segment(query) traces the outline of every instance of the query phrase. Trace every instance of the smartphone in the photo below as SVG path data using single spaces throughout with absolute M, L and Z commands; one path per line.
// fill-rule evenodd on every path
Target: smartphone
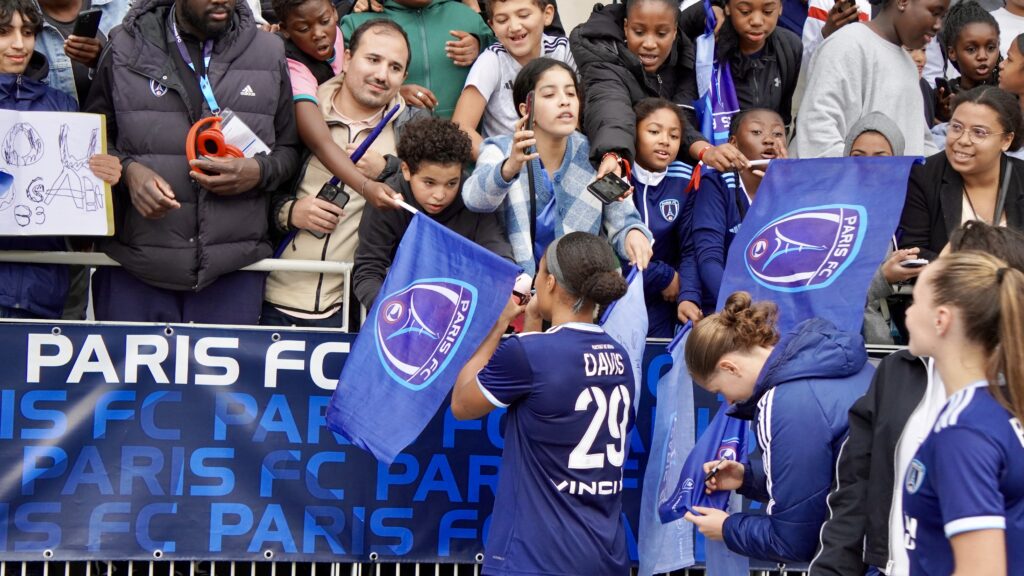
M 526 119 L 525 130 L 532 131 L 534 127 L 534 118 L 532 114 L 532 108 L 534 104 L 534 91 L 529 91 L 526 97 Z M 533 152 L 534 148 L 532 147 L 525 152 L 529 154 Z
M 102 9 L 91 9 L 81 12 L 77 18 L 72 33 L 75 37 L 92 38 L 96 37 L 99 30 L 99 26 L 102 14 Z
M 919 268 L 924 266 L 928 264 L 929 260 L 922 258 L 906 260 L 900 262 L 900 266 L 907 268 Z
M 950 95 L 951 91 L 949 83 L 947 79 L 943 77 L 935 77 L 935 86 L 937 90 L 942 88 L 944 95 Z
M 334 204 L 343 209 L 347 204 L 350 199 L 350 195 L 345 191 L 342 184 L 335 184 L 328 180 L 322 187 L 318 193 L 317 198 L 325 200 Z M 310 230 L 309 232 L 318 239 L 323 238 L 325 234 L 315 231 Z
M 609 204 L 617 200 L 630 189 L 630 185 L 611 171 L 608 174 L 588 185 L 587 189 L 605 204 Z

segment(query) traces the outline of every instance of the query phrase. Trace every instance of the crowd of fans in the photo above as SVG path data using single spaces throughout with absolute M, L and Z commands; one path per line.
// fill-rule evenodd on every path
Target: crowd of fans
M 913 454 L 901 446 L 897 461 L 876 462 L 875 451 L 891 456 L 898 438 L 878 438 L 879 419 L 927 428 L 941 407 L 883 416 L 886 378 L 912 372 L 933 394 L 940 369 L 903 353 L 887 359 L 870 389 L 861 370 L 860 341 L 815 325 L 781 337 L 773 331 L 773 309 L 738 295 L 714 315 L 729 248 L 759 190 L 767 159 L 837 156 L 928 156 L 912 169 L 901 224 L 869 290 L 863 335 L 869 343 L 893 344 L 922 333 L 922 305 L 982 313 L 985 303 L 1010 302 L 1005 286 L 1019 287 L 1020 240 L 976 231 L 1024 229 L 1024 127 L 1024 2 L 994 0 L 740 0 L 633 0 L 596 7 L 567 37 L 551 0 L 272 0 L 8 0 L 0 0 L 0 107 L 19 110 L 92 112 L 105 115 L 109 151 L 89 160 L 94 174 L 113 185 L 115 228 L 112 238 L 0 238 L 0 250 L 96 249 L 122 265 L 89 270 L 45 265 L 0 264 L 0 318 L 83 318 L 89 293 L 96 320 L 340 327 L 345 301 L 372 307 L 410 219 L 399 200 L 539 277 L 554 273 L 548 248 L 574 232 L 604 237 L 620 261 L 646 270 L 644 283 L 652 337 L 670 337 L 689 320 L 703 356 L 689 359 L 695 380 L 730 399 L 749 419 L 814 403 L 823 410 L 820 420 L 786 428 L 784 417 L 766 425 L 761 449 L 814 436 L 821 458 L 776 465 L 776 488 L 750 485 L 749 470 L 725 468 L 709 487 L 752 490 L 774 503 L 776 524 L 698 523 L 748 556 L 810 561 L 837 458 L 839 480 L 879 475 L 885 507 L 866 506 L 877 486 L 854 494 L 840 481 L 835 496 L 851 517 L 873 515 L 855 527 L 827 524 L 816 572 L 835 562 L 835 573 L 860 574 L 870 566 L 906 573 L 907 560 L 886 551 L 904 529 L 897 489 Z M 947 339 L 946 333 L 910 344 L 919 355 L 955 350 L 972 362 L 971 350 L 1001 348 L 1007 392 L 992 396 L 1020 417 L 1020 348 L 999 339 L 1014 333 L 1005 309 Z M 730 75 L 739 109 L 728 123 L 728 141 L 714 146 L 699 129 L 696 43 L 713 16 L 716 60 Z M 240 120 L 267 148 L 253 157 L 220 156 L 207 148 L 186 152 L 186 138 L 196 122 L 220 114 Z M 242 271 L 250 263 L 270 258 L 355 263 L 351 283 L 325 273 Z M 974 448 L 952 427 L 941 434 L 985 462 L 964 458 L 963 465 L 988 470 L 1011 440 L 981 426 L 1001 405 L 978 407 L 973 435 L 997 436 L 992 454 Z M 605 204 L 587 189 L 589 184 L 613 172 L 631 185 L 631 197 Z M 848 462 L 837 453 L 847 429 L 846 410 L 867 390 L 852 410 L 859 423 L 849 442 L 870 455 Z M 774 409 L 762 401 L 790 377 L 803 379 L 805 391 L 778 395 Z M 94 37 L 75 35 L 77 19 L 98 9 L 102 15 Z M 572 294 L 587 277 L 549 279 L 551 295 Z M 921 270 L 930 278 L 923 299 L 902 319 Z M 924 527 L 929 503 L 914 490 L 907 505 Z M 737 357 L 739 389 L 722 385 L 727 358 Z M 1021 506 L 1021 482 L 991 489 Z M 527 329 L 552 318 L 525 306 Z M 989 295 L 968 303 L 959 281 Z M 927 495 L 940 500 L 953 472 Z M 949 247 L 969 254 L 937 261 Z M 920 258 L 933 263 L 920 268 L 902 265 Z M 976 221 L 975 236 L 957 229 Z M 835 366 L 821 359 L 830 345 Z

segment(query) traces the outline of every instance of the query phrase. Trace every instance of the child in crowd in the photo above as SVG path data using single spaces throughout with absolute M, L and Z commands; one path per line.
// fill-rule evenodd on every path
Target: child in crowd
M 469 138 L 452 122 L 437 118 L 423 118 L 407 124 L 398 143 L 397 154 L 402 159 L 401 170 L 386 182 L 402 195 L 403 200 L 451 230 L 512 261 L 512 250 L 496 213 L 476 213 L 468 211 L 461 198 L 463 171 L 471 160 Z M 399 244 L 412 219 L 412 214 L 405 210 L 382 210 L 366 207 L 359 225 L 359 243 L 356 249 L 353 273 L 354 292 L 362 305 L 368 309 L 372 306 L 395 256 Z
M 489 6 L 490 18 L 489 22 L 499 40 L 482 52 L 470 70 L 466 83 L 455 109 L 453 120 L 463 128 L 472 140 L 474 159 L 484 138 L 513 133 L 518 117 L 512 99 L 511 85 L 522 66 L 536 58 L 543 56 L 562 61 L 576 69 L 567 38 L 551 36 L 543 33 L 544 27 L 551 23 L 555 9 L 547 0 L 492 0 Z
M 636 122 L 633 106 L 645 97 L 661 97 L 687 105 L 692 104 L 686 91 L 693 75 L 694 47 L 680 27 L 682 21 L 677 0 L 629 0 L 624 4 L 595 5 L 589 19 L 572 30 L 570 43 L 586 92 L 586 112 L 583 129 L 591 143 L 590 156 L 599 178 L 612 171 L 625 178 L 625 173 L 620 170 L 620 160 L 635 161 Z M 682 159 L 695 158 L 708 144 L 696 126 L 686 125 L 682 148 Z M 725 169 L 734 159 L 712 149 L 701 159 L 709 166 Z
M 283 37 L 295 107 L 296 126 L 301 140 L 317 159 L 332 173 L 352 189 L 359 191 L 369 203 L 380 208 L 392 206 L 396 193 L 385 185 L 368 176 L 351 162 L 349 154 L 332 140 L 317 98 L 318 87 L 342 72 L 345 57 L 342 36 L 338 27 L 337 12 L 329 0 L 274 0 L 273 9 L 280 23 L 280 33 Z M 310 198 L 321 209 L 336 217 L 341 216 L 341 210 L 331 203 Z
M 725 21 L 718 33 L 715 58 L 720 64 L 728 63 L 740 110 L 761 108 L 777 111 L 787 126 L 792 117 L 791 105 L 801 66 L 802 43 L 799 37 L 791 31 L 777 26 L 781 10 L 781 0 L 729 0 L 724 7 Z M 685 103 L 698 98 L 696 79 L 694 75 L 688 84 Z M 687 107 L 687 120 L 697 126 L 696 114 L 691 107 Z M 732 168 L 743 168 L 743 163 L 733 163 Z
M 457 0 L 386 0 L 380 13 L 370 11 L 350 14 L 342 19 L 341 27 L 346 39 L 362 23 L 380 17 L 391 19 L 404 29 L 414 49 L 408 68 L 408 76 L 400 93 L 409 105 L 429 109 L 434 115 L 444 118 L 451 118 L 471 66 L 483 48 L 493 43 L 495 39 L 493 33 L 477 12 Z
M 699 274 L 699 279 L 692 276 L 680 280 L 684 286 L 700 286 L 700 305 L 703 312 L 709 314 L 715 311 L 729 249 L 751 204 L 755 198 L 764 173 L 762 167 L 738 172 L 723 173 L 709 170 L 702 176 L 698 190 L 691 193 L 692 210 L 690 240 L 694 246 L 692 256 L 696 261 L 696 266 L 683 266 L 686 271 Z M 774 110 L 754 109 L 741 112 L 731 120 L 729 142 L 750 160 L 761 160 L 787 157 L 785 129 L 782 117 Z
M 1022 113 L 1024 113 L 1024 100 L 1021 100 L 1024 95 L 1024 48 L 1024 33 L 1015 37 L 1009 46 L 1005 59 L 1000 64 L 999 87 L 1018 97 L 1018 101 L 1022 101 Z M 1007 155 L 1019 159 L 1024 159 L 1024 150 L 1013 151 L 1007 151 Z
M 650 264 L 644 273 L 644 286 L 649 326 L 648 337 L 672 338 L 677 324 L 676 300 L 680 293 L 680 269 L 685 236 L 689 228 L 689 214 L 684 212 L 685 191 L 689 183 L 692 167 L 676 160 L 686 123 L 683 115 L 678 106 L 667 100 L 659 98 L 647 98 L 639 102 L 634 109 L 637 119 L 636 161 L 631 171 L 630 182 L 634 188 L 633 198 L 644 224 L 654 236 L 654 253 Z M 699 318 L 699 309 L 695 307 L 679 318 L 679 322 Z
M 43 16 L 34 0 L 5 0 L 0 9 L 0 109 L 40 112 L 77 112 L 78 104 L 71 96 L 44 83 L 49 71 L 48 63 L 42 53 L 34 51 L 37 36 L 42 30 Z M 57 319 L 61 317 L 69 287 L 68 268 L 60 265 L 36 265 L 0 262 L 0 318 L 34 318 Z M 0 251 L 16 250 L 39 251 L 62 251 L 67 249 L 65 239 L 58 236 L 0 236 Z M 106 154 L 95 154 L 89 160 L 88 169 L 111 186 L 117 184 L 121 175 L 121 163 L 117 158 Z M 7 190 L 7 201 L 14 192 L 13 187 Z
M 511 241 L 515 261 L 530 275 L 536 274 L 536 263 L 552 240 L 573 231 L 606 234 L 620 256 L 644 270 L 651 259 L 651 235 L 631 202 L 615 201 L 605 205 L 586 188 L 596 177 L 589 160 L 589 141 L 577 131 L 581 98 L 576 73 L 567 63 L 543 57 L 529 62 L 517 75 L 513 88 L 513 101 L 521 117 L 512 136 L 499 136 L 485 140 L 481 149 L 476 168 L 465 184 L 463 198 L 469 209 L 480 212 L 501 212 Z M 534 131 L 525 130 L 526 96 L 531 90 L 535 94 L 532 114 L 535 119 Z M 532 162 L 535 175 L 533 183 L 529 178 L 529 166 Z
M 496 575 L 561 574 L 624 576 L 630 574 L 625 525 L 622 519 L 622 479 L 626 452 L 634 424 L 633 370 L 624 347 L 593 322 L 597 306 L 605 307 L 625 294 L 628 289 L 614 254 L 605 239 L 576 231 L 553 240 L 539 264 L 535 296 L 528 304 L 553 326 L 545 332 L 515 335 L 501 341 L 508 323 L 524 309 L 514 296 L 510 299 L 498 322 L 460 372 L 452 394 L 451 411 L 457 419 L 480 418 L 496 408 L 508 408 L 503 456 L 483 564 L 483 573 Z M 609 361 L 611 369 L 587 369 L 585 357 Z
M 948 89 L 940 85 L 936 90 L 936 115 L 939 121 L 948 123 L 951 113 L 951 96 L 981 85 L 998 85 L 999 43 L 1000 30 L 994 18 L 980 6 L 976 0 L 964 0 L 952 6 L 945 20 L 941 34 L 942 42 L 947 48 L 947 57 L 961 76 L 947 81 Z M 945 125 L 937 130 L 933 127 L 933 132 L 936 136 L 936 145 L 941 148 L 945 140 Z
M 937 151 L 925 120 L 923 100 L 914 96 L 920 91 L 915 63 L 903 47 L 913 50 L 925 47 L 937 33 L 950 0 L 872 0 L 881 7 L 876 17 L 866 23 L 856 23 L 845 26 L 827 38 L 816 51 L 808 70 L 807 90 L 801 101 L 792 153 L 801 158 L 842 156 L 848 129 L 865 114 L 874 111 L 882 112 L 895 121 L 905 138 L 907 155 L 927 155 Z

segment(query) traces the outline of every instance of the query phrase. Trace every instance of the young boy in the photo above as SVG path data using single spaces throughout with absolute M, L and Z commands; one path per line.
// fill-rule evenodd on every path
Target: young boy
M 513 104 L 511 87 L 516 76 L 525 64 L 541 56 L 549 57 L 566 63 L 576 69 L 567 38 L 551 36 L 544 33 L 544 27 L 550 25 L 556 10 L 548 0 L 491 0 L 489 4 L 490 24 L 499 40 L 480 54 L 470 71 L 452 119 L 472 138 L 474 160 L 484 138 L 512 134 L 519 116 Z
M 398 156 L 402 159 L 401 170 L 386 182 L 401 194 L 404 200 L 449 229 L 511 261 L 512 249 L 496 213 L 473 213 L 466 208 L 461 198 L 463 171 L 470 160 L 470 140 L 453 122 L 437 118 L 425 118 L 410 122 L 404 129 L 397 148 Z M 376 298 L 402 238 L 413 216 L 405 210 L 381 211 L 368 206 L 363 214 L 359 229 L 359 244 L 355 253 L 353 280 L 354 291 L 361 304 L 369 309 Z
M 443 118 L 451 117 L 470 66 L 477 57 L 481 49 L 494 41 L 494 35 L 478 13 L 458 0 L 385 0 L 383 4 L 383 12 L 377 13 L 370 11 L 350 14 L 342 19 L 341 27 L 346 39 L 352 31 L 367 20 L 382 17 L 395 21 L 405 30 L 415 49 L 408 67 L 408 75 L 401 93 L 406 102 L 412 105 L 429 109 L 436 116 Z

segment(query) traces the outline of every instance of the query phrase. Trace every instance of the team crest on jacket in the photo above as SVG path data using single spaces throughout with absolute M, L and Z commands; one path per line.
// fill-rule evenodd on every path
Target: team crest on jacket
M 155 80 L 150 80 L 149 84 L 152 94 L 157 97 L 162 97 L 168 92 L 168 88 Z
M 799 209 L 777 218 L 757 232 L 747 246 L 744 257 L 747 270 L 758 283 L 772 290 L 787 292 L 796 292 L 824 288 L 833 283 L 854 260 L 859 251 L 867 231 L 867 214 L 864 206 L 835 204 Z
M 678 216 L 680 203 L 675 199 L 668 199 L 660 202 L 659 207 L 661 214 L 666 221 L 673 222 L 676 218 Z
M 913 459 L 908 468 L 905 481 L 905 489 L 910 494 L 914 494 L 919 490 L 923 483 L 925 476 L 926 469 L 923 463 L 916 459 Z
M 477 291 L 475 287 L 459 280 L 444 278 L 417 280 L 412 285 L 386 296 L 378 307 L 374 324 L 378 356 L 389 375 L 399 384 L 415 392 L 430 385 L 444 369 L 456 352 L 470 324 L 477 300 Z
M 730 437 L 722 440 L 720 444 L 716 455 L 718 460 L 727 460 L 738 461 L 738 450 L 740 441 L 740 437 Z

